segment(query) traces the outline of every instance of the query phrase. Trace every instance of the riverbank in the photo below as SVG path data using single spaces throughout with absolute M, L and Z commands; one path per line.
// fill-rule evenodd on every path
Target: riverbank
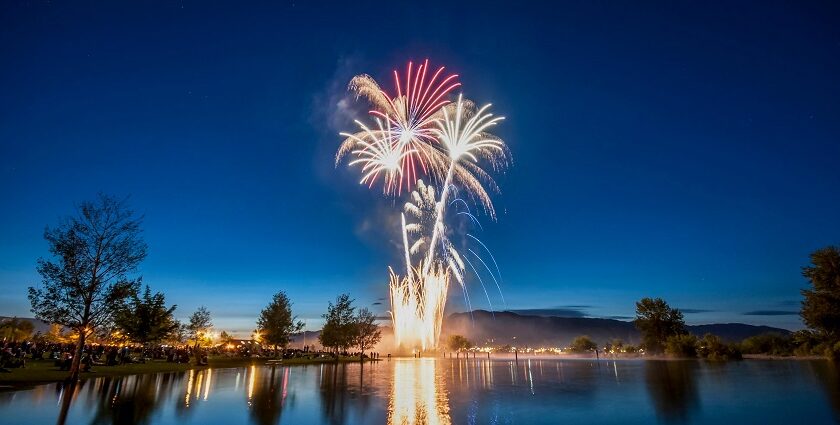
M 91 372 L 80 372 L 80 380 L 101 377 L 116 377 L 151 373 L 178 372 L 207 369 L 245 367 L 253 365 L 262 366 L 273 358 L 249 358 L 218 356 L 209 358 L 208 365 L 200 365 L 167 362 L 163 360 L 154 360 L 143 363 L 139 363 L 110 366 L 94 366 Z M 12 369 L 8 372 L 0 372 L 0 391 L 20 390 L 40 384 L 65 381 L 69 372 L 59 370 L 51 360 L 28 360 L 25 368 L 18 368 Z M 327 357 L 322 358 L 302 358 L 284 359 L 280 365 L 302 365 L 326 363 L 335 363 L 334 359 Z M 338 362 L 359 362 L 359 357 L 341 357 Z

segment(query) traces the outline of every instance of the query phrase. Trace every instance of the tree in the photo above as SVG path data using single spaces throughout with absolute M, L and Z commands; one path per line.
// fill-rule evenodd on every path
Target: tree
M 812 266 L 803 268 L 803 276 L 807 278 L 813 288 L 802 290 L 804 298 L 802 303 L 801 316 L 806 325 L 817 333 L 823 341 L 832 344 L 840 340 L 840 250 L 833 246 L 828 246 L 812 253 L 810 257 Z
M 34 325 L 30 321 L 18 319 L 14 317 L 3 320 L 0 324 L 0 335 L 2 335 L 3 339 L 8 341 L 15 342 L 28 339 L 32 334 L 34 330 Z
M 642 344 L 647 353 L 657 354 L 662 352 L 667 338 L 674 335 L 681 335 L 687 333 L 682 313 L 677 309 L 671 308 L 665 301 L 660 298 L 653 299 L 649 298 L 644 298 L 636 303 L 636 317 L 634 324 L 641 334 L 642 340 Z
M 66 343 L 71 340 L 69 333 L 61 325 L 57 324 L 51 324 L 48 332 L 43 336 L 45 342 L 50 343 L 58 343 L 62 344 Z
M 219 334 L 219 339 L 222 343 L 227 345 L 228 344 L 232 343 L 232 342 L 234 338 L 229 334 L 225 331 L 221 331 L 220 336 Z
M 596 349 L 597 345 L 589 336 L 583 335 L 575 338 L 572 342 L 569 348 L 571 352 L 580 353 L 590 352 Z
M 789 356 L 792 352 L 791 340 L 787 337 L 777 333 L 770 332 L 752 336 L 745 339 L 741 342 L 741 351 L 746 354 L 767 354 L 777 356 Z
M 188 332 L 187 326 L 178 320 L 173 318 L 174 324 L 174 330 L 162 341 L 165 343 L 171 345 L 177 346 L 183 344 L 187 341 L 189 330 Z
M 329 302 L 327 313 L 321 315 L 325 319 L 325 323 L 319 338 L 321 345 L 334 349 L 336 353 L 352 345 L 353 336 L 354 315 L 355 307 L 351 306 L 353 301 L 348 294 L 342 294 L 336 298 L 336 303 Z
M 623 352 L 625 348 L 623 340 L 617 338 L 614 339 L 605 346 L 605 351 L 612 353 L 619 353 Z
M 375 323 L 376 319 L 375 315 L 367 308 L 361 308 L 358 312 L 354 319 L 354 331 L 352 332 L 353 338 L 352 345 L 359 348 L 361 355 L 360 360 L 364 361 L 364 353 L 375 346 L 381 339 L 381 332 L 378 325 Z
M 793 347 L 793 354 L 799 356 L 807 356 L 815 354 L 824 354 L 825 344 L 822 344 L 819 337 L 813 331 L 806 329 L 802 329 L 792 333 L 789 338 L 791 346 Z M 821 348 L 824 350 L 819 350 Z
M 189 317 L 189 323 L 186 328 L 190 339 L 194 340 L 196 349 L 199 348 L 201 342 L 207 338 L 212 324 L 210 313 L 205 306 L 201 306 Z
M 296 321 L 297 317 L 292 315 L 291 307 L 291 303 L 287 295 L 282 290 L 274 295 L 272 300 L 266 308 L 262 310 L 257 322 L 257 330 L 260 334 L 263 342 L 274 346 L 275 354 L 280 346 L 285 349 L 289 342 L 292 334 L 300 331 L 303 327 L 302 321 Z
M 127 297 L 134 293 L 139 285 L 139 280 L 127 278 L 127 274 L 132 273 L 146 256 L 146 245 L 141 237 L 140 220 L 123 202 L 101 194 L 95 202 L 83 202 L 78 208 L 78 215 L 63 220 L 57 227 L 46 229 L 44 233 L 52 257 L 48 259 L 39 258 L 37 270 L 43 281 L 39 288 L 30 287 L 28 297 L 36 317 L 47 322 L 59 324 L 71 329 L 78 335 L 77 343 L 70 370 L 70 379 L 78 379 L 80 361 L 87 335 L 92 333 L 97 327 L 111 323 L 116 312 L 121 309 Z
M 691 358 L 696 357 L 698 341 L 694 335 L 686 334 L 674 334 L 669 336 L 668 336 L 665 342 L 665 352 L 670 356 L 681 358 Z
M 706 333 L 703 338 L 697 341 L 696 353 L 699 357 L 710 360 L 736 360 L 742 358 L 741 352 L 736 345 L 727 344 L 722 341 L 720 337 L 709 333 Z
M 172 333 L 177 331 L 178 325 L 173 316 L 176 306 L 166 307 L 164 294 L 157 292 L 152 294 L 148 284 L 141 299 L 134 293 L 123 310 L 118 312 L 115 319 L 116 328 L 130 340 L 138 343 L 147 344 L 157 343 L 169 337 Z
M 459 352 L 470 349 L 472 347 L 472 343 L 468 339 L 461 335 L 451 335 L 448 340 L 447 343 L 448 348 L 452 351 Z

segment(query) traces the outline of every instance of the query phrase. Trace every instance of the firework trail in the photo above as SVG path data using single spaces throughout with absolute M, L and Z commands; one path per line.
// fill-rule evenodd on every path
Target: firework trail
M 503 163 L 506 151 L 502 141 L 486 132 L 491 127 L 497 124 L 504 117 L 495 117 L 491 114 L 486 112 L 489 108 L 490 104 L 484 106 L 473 113 L 465 106 L 462 95 L 459 95 L 454 113 L 450 113 L 449 108 L 443 108 L 443 119 L 437 122 L 438 126 L 434 132 L 449 158 L 450 163 L 435 216 L 436 220 L 425 264 L 427 268 L 434 262 L 435 245 L 443 227 L 443 216 L 449 190 L 456 167 L 462 164 L 471 164 L 477 168 L 476 164 L 480 157 L 487 160 L 495 167 L 499 167 Z M 492 203 L 481 185 L 477 187 L 466 186 L 475 193 L 483 194 L 481 201 L 490 213 L 491 217 L 495 217 Z
M 445 221 L 446 207 L 456 205 L 456 215 L 465 215 L 474 223 L 481 227 L 465 200 L 458 196 L 458 187 L 463 189 L 468 198 L 480 204 L 491 219 L 495 219 L 495 212 L 487 190 L 499 191 L 495 183 L 483 166 L 488 164 L 494 172 L 507 166 L 508 152 L 504 142 L 488 132 L 503 119 L 489 112 L 490 104 L 478 108 L 460 94 L 454 104 L 449 101 L 448 94 L 460 85 L 455 74 L 445 75 L 443 66 L 430 74 L 427 60 L 416 67 L 409 61 L 403 80 L 394 70 L 395 94 L 390 96 L 368 75 L 355 76 L 348 87 L 358 96 L 366 98 L 372 106 L 371 114 L 378 125 L 372 129 L 357 121 L 360 130 L 355 133 L 340 133 L 344 139 L 336 155 L 336 166 L 345 156 L 352 155 L 351 166 L 360 166 L 362 173 L 361 183 L 372 187 L 381 175 L 384 194 L 398 196 L 415 185 L 401 215 L 401 226 L 405 263 L 405 276 L 399 276 L 389 267 L 390 311 L 397 345 L 410 345 L 424 349 L 437 347 L 450 280 L 454 278 L 461 287 L 469 307 L 470 303 L 464 280 L 466 265 L 473 270 L 489 303 L 490 298 L 479 272 L 469 259 L 461 255 L 447 236 Z M 472 249 L 467 251 L 479 260 L 500 290 L 499 282 L 487 263 Z M 424 183 L 420 176 L 421 172 L 442 188 L 438 196 L 433 185 Z M 471 234 L 467 234 L 489 252 L 498 273 L 498 265 L 486 245 Z M 459 210 L 457 205 L 463 205 L 466 210 Z

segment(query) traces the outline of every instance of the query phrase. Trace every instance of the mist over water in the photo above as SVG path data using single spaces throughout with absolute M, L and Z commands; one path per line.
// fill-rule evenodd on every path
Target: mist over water
M 0 393 L 0 424 L 112 424 L 433 424 L 680 423 L 799 423 L 807 418 L 809 423 L 834 423 L 840 419 L 840 375 L 836 366 L 827 361 L 750 361 L 731 362 L 557 359 L 550 357 L 520 357 L 518 361 L 501 359 L 404 358 L 362 365 L 354 363 L 283 367 L 261 366 L 91 379 L 73 387 L 56 384 L 42 385 L 29 390 Z

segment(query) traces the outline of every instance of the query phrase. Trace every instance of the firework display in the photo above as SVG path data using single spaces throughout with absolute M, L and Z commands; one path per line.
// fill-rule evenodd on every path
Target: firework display
M 490 303 L 490 298 L 480 274 L 470 257 L 484 267 L 500 291 L 497 264 L 494 272 L 475 250 L 467 248 L 463 256 L 450 239 L 446 218 L 451 208 L 456 216 L 467 217 L 472 224 L 481 225 L 470 209 L 470 203 L 477 204 L 494 221 L 496 216 L 488 191 L 499 191 L 488 170 L 498 171 L 506 167 L 509 154 L 503 141 L 489 132 L 504 118 L 489 113 L 490 103 L 479 108 L 460 94 L 452 101 L 452 91 L 461 86 L 456 74 L 446 75 L 444 66 L 430 74 L 428 59 L 416 67 L 409 61 L 403 78 L 394 70 L 395 89 L 392 95 L 383 90 L 371 76 L 363 75 L 353 77 L 348 89 L 369 102 L 375 126 L 368 126 L 356 120 L 359 130 L 354 133 L 340 133 L 344 139 L 336 156 L 336 165 L 349 156 L 349 165 L 361 167 L 361 183 L 372 187 L 381 177 L 384 195 L 399 197 L 405 192 L 411 192 L 401 214 L 402 238 L 405 262 L 404 275 L 400 275 L 390 268 L 389 288 L 395 343 L 401 347 L 424 350 L 437 347 L 450 281 L 454 280 L 461 288 L 468 306 L 470 302 L 465 283 L 466 265 L 475 275 Z M 492 257 L 485 245 L 471 233 L 467 237 L 476 242 Z

